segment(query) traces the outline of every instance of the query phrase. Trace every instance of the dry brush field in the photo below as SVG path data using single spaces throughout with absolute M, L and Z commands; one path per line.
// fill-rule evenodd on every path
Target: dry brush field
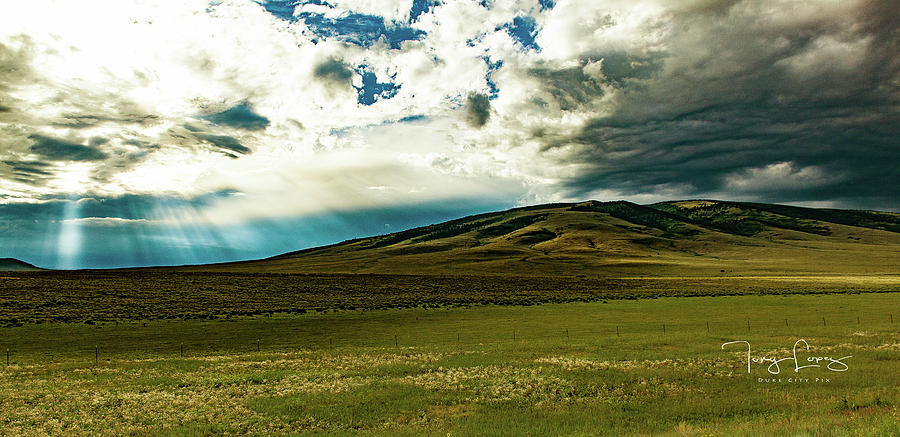
M 430 275 L 222 273 L 140 270 L 136 271 L 6 272 L 0 278 L 0 327 L 46 322 L 89 323 L 124 320 L 201 319 L 282 313 L 298 314 L 334 310 L 367 310 L 395 308 L 476 306 L 481 305 L 531 305 L 547 303 L 586 302 L 616 299 L 758 294 L 846 293 L 900 291 L 900 275 L 864 276 L 768 276 L 740 277 L 727 275 L 699 277 L 660 277 L 600 278 L 581 275 L 567 277 Z

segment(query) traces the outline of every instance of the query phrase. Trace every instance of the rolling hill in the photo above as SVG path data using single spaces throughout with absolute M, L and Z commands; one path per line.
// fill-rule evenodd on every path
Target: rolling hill
M 349 273 L 554 276 L 585 275 L 601 277 L 656 276 L 827 275 L 892 275 L 900 273 L 900 213 L 806 208 L 779 205 L 703 200 L 691 200 L 642 205 L 623 201 L 546 204 L 477 215 L 408 230 L 288 253 L 263 260 L 180 268 L 192 271 L 298 273 Z
M 0 258 L 0 271 L 37 271 L 44 270 L 40 268 L 33 265 L 17 259 L 13 258 Z

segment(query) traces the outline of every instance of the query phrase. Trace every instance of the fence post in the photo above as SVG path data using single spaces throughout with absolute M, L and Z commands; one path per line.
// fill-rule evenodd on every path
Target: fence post
M 710 331 L 709 323 L 707 320 L 706 324 L 706 328 L 708 334 Z
M 257 348 L 257 352 L 260 352 L 260 339 L 258 338 L 256 342 Z
M 180 357 L 183 358 L 184 354 L 184 350 L 183 343 L 181 343 L 180 346 Z
M 99 357 L 99 346 L 97 345 L 95 345 L 95 364 L 98 363 Z
M 616 329 L 616 334 L 618 338 L 620 336 L 619 327 L 617 324 Z

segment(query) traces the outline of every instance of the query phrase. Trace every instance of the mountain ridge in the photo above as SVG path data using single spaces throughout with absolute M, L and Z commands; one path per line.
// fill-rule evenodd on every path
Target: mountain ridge
M 190 270 L 313 273 L 466 274 L 528 274 L 665 275 L 740 272 L 750 274 L 867 274 L 875 272 L 893 274 L 900 264 L 900 214 L 884 212 L 809 208 L 781 205 L 699 199 L 641 205 L 626 201 L 592 201 L 535 205 L 473 215 L 439 223 L 376 236 L 352 239 L 329 245 L 294 251 L 259 260 L 185 267 Z
M 44 269 L 38 267 L 24 261 L 14 258 L 0 258 L 0 271 L 40 271 Z

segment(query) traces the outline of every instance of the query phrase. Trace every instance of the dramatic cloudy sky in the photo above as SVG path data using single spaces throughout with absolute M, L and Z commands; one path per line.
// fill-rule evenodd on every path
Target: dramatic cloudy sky
M 424 0 L 0 1 L 0 257 L 15 257 L 48 267 L 72 268 L 206 262 L 252 258 L 524 204 L 589 199 L 647 202 L 688 198 L 717 198 L 853 208 L 900 210 L 898 7 L 891 1 L 778 1 Z

